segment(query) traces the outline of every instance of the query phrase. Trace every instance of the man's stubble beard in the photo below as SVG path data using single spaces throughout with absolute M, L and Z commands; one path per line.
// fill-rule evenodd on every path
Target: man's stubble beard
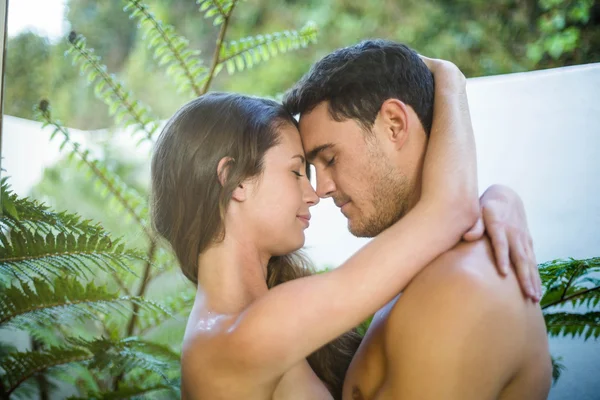
M 377 152 L 370 155 L 370 159 L 375 161 L 369 167 L 369 178 L 370 186 L 368 191 L 371 197 L 369 204 L 372 204 L 372 212 L 368 215 L 362 214 L 355 219 L 353 224 L 349 219 L 348 224 L 349 231 L 355 236 L 371 238 L 376 236 L 395 223 L 407 213 L 409 208 L 409 200 L 411 196 L 412 187 L 407 176 L 403 174 L 391 165 L 383 155 Z M 378 161 L 378 165 L 374 163 Z

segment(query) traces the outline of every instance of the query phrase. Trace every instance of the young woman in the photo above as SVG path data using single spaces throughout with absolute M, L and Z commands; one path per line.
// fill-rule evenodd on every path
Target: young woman
M 406 216 L 374 239 L 346 262 L 331 272 L 313 275 L 297 252 L 304 244 L 304 230 L 309 226 L 310 208 L 320 201 L 310 184 L 301 141 L 295 120 L 278 104 L 273 101 L 234 94 L 210 93 L 185 104 L 169 121 L 158 139 L 152 161 L 153 218 L 156 229 L 173 247 L 185 276 L 197 285 L 198 291 L 188 322 L 182 350 L 182 398 L 190 399 L 328 399 L 339 396 L 343 374 L 360 340 L 352 329 L 392 299 L 426 265 L 456 244 L 464 233 L 475 224 L 479 214 L 475 171 L 464 167 L 474 164 L 471 129 L 432 135 L 426 157 L 422 199 Z M 434 121 L 445 109 L 445 99 L 436 97 Z M 461 77 L 433 70 L 437 82 Z M 469 124 L 468 109 L 456 117 Z M 443 185 L 427 185 L 432 182 L 446 181 Z

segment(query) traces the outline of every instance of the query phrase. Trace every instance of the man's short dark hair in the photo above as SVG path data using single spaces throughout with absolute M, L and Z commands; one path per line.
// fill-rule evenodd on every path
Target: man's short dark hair
M 426 133 L 430 133 L 433 117 L 434 85 L 433 76 L 425 64 L 415 52 L 405 45 L 387 40 L 378 39 L 363 41 L 355 45 L 339 49 L 329 54 L 312 66 L 310 70 L 284 97 L 284 105 L 292 115 L 307 113 L 324 101 L 329 101 L 329 113 L 336 122 L 352 118 L 366 129 L 370 130 L 384 101 L 390 98 L 396 98 L 413 108 L 420 120 Z

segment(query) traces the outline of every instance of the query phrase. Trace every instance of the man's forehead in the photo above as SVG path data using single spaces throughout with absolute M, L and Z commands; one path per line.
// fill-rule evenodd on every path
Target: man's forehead
M 306 114 L 300 115 L 299 122 L 299 129 L 304 149 L 307 154 L 312 153 L 316 156 L 318 152 L 331 148 L 334 144 L 338 142 L 338 134 L 344 130 L 337 126 L 340 122 L 333 120 L 329 114 L 326 104 L 323 103 Z

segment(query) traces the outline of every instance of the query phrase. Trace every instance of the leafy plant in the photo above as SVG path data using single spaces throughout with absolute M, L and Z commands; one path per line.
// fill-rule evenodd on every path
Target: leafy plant
M 590 258 L 591 259 L 578 260 L 570 258 L 550 261 L 539 265 L 541 277 L 546 290 L 540 302 L 543 312 L 549 337 L 565 337 L 582 338 L 586 340 L 592 338 L 597 340 L 600 335 L 600 280 L 597 275 L 600 270 L 600 257 Z M 560 362 L 560 358 L 553 358 L 553 374 L 555 382 L 564 368 Z
M 31 349 L 18 348 L 0 339 L 0 388 L 3 398 L 27 398 L 38 391 L 46 396 L 57 379 L 72 384 L 81 398 L 126 398 L 179 397 L 178 344 L 156 341 L 156 332 L 172 323 L 181 324 L 193 300 L 194 290 L 190 287 L 153 296 L 150 287 L 173 272 L 177 263 L 173 255 L 153 234 L 148 221 L 147 193 L 133 187 L 104 160 L 98 158 L 71 137 L 69 130 L 54 116 L 49 102 L 43 99 L 36 108 L 37 115 L 59 140 L 66 155 L 97 182 L 98 195 L 112 204 L 112 210 L 137 227 L 143 238 L 142 245 L 130 249 L 123 238 L 117 238 L 101 226 L 70 212 L 56 212 L 44 205 L 26 198 L 18 198 L 3 180 L 0 225 L 0 328 L 27 333 L 31 339 Z M 232 15 L 238 5 L 236 0 L 198 0 L 198 10 L 219 30 L 212 58 L 202 58 L 200 52 L 189 47 L 189 41 L 176 33 L 174 28 L 158 20 L 148 6 L 139 0 L 125 0 L 125 9 L 137 23 L 155 60 L 179 91 L 193 97 L 205 94 L 224 67 L 231 75 L 270 60 L 277 55 L 309 45 L 316 40 L 317 30 L 310 22 L 300 29 L 227 40 Z M 568 336 L 597 339 L 600 334 L 600 281 L 596 279 L 600 258 L 557 260 L 539 265 L 547 290 L 541 302 L 549 335 L 555 337 Z M 127 128 L 139 141 L 152 143 L 160 125 L 150 108 L 136 99 L 86 43 L 85 37 L 72 31 L 68 37 L 68 54 L 93 87 L 97 97 L 105 103 L 119 128 Z M 585 18 L 590 2 L 579 0 L 581 12 L 569 11 L 571 20 Z M 553 360 L 555 380 L 563 368 L 557 357 Z M 562 2 L 546 0 L 551 8 Z M 368 319 L 360 328 L 365 333 L 369 323 Z
M 52 211 L 49 207 L 27 198 L 18 198 L 4 181 L 2 187 L 2 215 L 0 219 L 0 327 L 28 334 L 31 339 L 31 349 L 18 349 L 6 342 L 0 340 L 0 390 L 4 398 L 26 398 L 37 392 L 47 397 L 56 379 L 73 384 L 82 398 L 179 398 L 179 345 L 149 339 L 157 336 L 155 331 L 171 323 L 181 324 L 193 301 L 194 288 L 190 285 L 173 293 L 163 292 L 152 300 L 148 289 L 158 277 L 164 278 L 178 265 L 172 252 L 161 243 L 149 227 L 147 194 L 132 187 L 102 159 L 96 158 L 91 151 L 73 139 L 69 131 L 55 116 L 48 100 L 42 100 L 36 108 L 37 115 L 52 132 L 52 139 L 61 141 L 61 150 L 80 168 L 87 170 L 97 183 L 99 195 L 115 206 L 111 208 L 137 227 L 144 239 L 141 247 L 129 248 L 123 238 L 116 238 L 101 226 L 72 213 Z M 157 62 L 181 92 L 193 97 L 206 93 L 217 74 L 227 65 L 230 75 L 276 55 L 306 46 L 316 40 L 316 28 L 310 24 L 299 30 L 226 41 L 227 31 L 238 0 L 198 1 L 198 10 L 220 30 L 212 59 L 202 59 L 199 51 L 190 48 L 187 39 L 176 34 L 173 27 L 162 23 L 141 0 L 125 0 L 123 9 L 138 22 L 146 43 Z M 85 37 L 73 31 L 68 36 L 69 49 L 67 53 L 93 87 L 97 97 L 105 103 L 118 126 L 131 132 L 139 142 L 153 142 L 160 123 L 148 107 L 135 98 L 86 43 Z

